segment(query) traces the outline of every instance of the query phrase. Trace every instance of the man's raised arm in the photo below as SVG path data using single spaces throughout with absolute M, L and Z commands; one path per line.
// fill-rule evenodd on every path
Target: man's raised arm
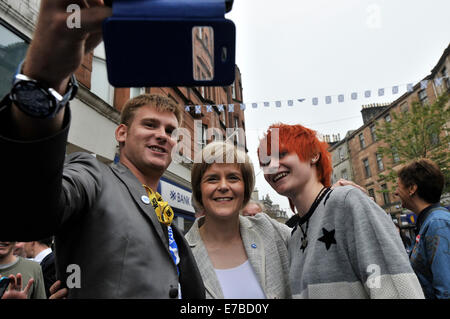
M 84 54 L 93 50 L 102 41 L 102 21 L 112 13 L 110 7 L 105 7 L 102 0 L 42 0 L 36 29 L 22 68 L 19 72 L 38 83 L 53 89 L 63 97 L 67 93 L 69 81 L 72 75 L 81 64 Z M 21 108 L 13 105 L 10 113 L 12 128 L 11 135 L 19 139 L 32 140 L 51 135 L 61 129 L 64 116 L 64 106 L 55 116 L 48 118 L 37 118 L 28 114 L 26 106 Z M 73 27 L 71 22 L 74 12 L 69 8 L 79 8 L 80 18 L 81 23 L 77 26 Z

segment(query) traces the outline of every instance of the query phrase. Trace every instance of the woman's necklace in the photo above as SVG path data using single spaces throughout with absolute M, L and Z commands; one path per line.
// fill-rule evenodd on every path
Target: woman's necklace
M 323 198 L 331 189 L 326 187 L 323 187 L 316 197 L 312 205 L 306 214 L 298 219 L 298 225 L 301 230 L 303 236 L 301 240 L 301 245 L 300 249 L 301 249 L 303 253 L 308 244 L 307 234 L 309 225 L 309 220 L 312 215 L 320 202 Z M 306 227 L 304 232 L 302 226 L 306 221 Z

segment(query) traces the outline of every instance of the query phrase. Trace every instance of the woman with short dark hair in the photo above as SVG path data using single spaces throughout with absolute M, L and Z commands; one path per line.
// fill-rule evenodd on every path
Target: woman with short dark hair
M 444 176 L 437 164 L 428 159 L 418 159 L 409 163 L 398 171 L 397 187 L 395 194 L 400 200 L 403 207 L 412 211 L 418 216 L 415 230 L 416 236 L 416 242 L 410 256 L 410 261 L 415 272 L 418 277 L 424 291 L 426 298 L 450 298 L 450 212 L 439 204 L 444 185 Z
M 280 223 L 261 212 L 251 217 L 243 216 L 239 213 L 249 201 L 254 187 L 254 168 L 247 154 L 233 145 L 222 142 L 211 142 L 202 151 L 202 162 L 192 164 L 191 179 L 194 205 L 203 212 L 203 216 L 199 217 L 185 236 L 191 248 L 204 282 L 207 299 L 230 299 L 291 298 L 288 277 L 288 253 L 286 244 L 291 230 L 285 225 Z

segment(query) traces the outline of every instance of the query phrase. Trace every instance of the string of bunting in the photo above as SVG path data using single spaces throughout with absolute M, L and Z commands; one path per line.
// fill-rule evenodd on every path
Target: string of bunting
M 239 108 L 244 111 L 248 107 L 256 109 L 258 106 L 269 107 L 274 104 L 278 108 L 282 107 L 284 104 L 290 107 L 294 107 L 294 103 L 302 103 L 308 100 L 307 98 L 294 98 L 296 99 L 270 101 L 243 103 L 239 103 Z M 204 108 L 208 112 L 213 112 L 213 105 L 209 104 L 207 105 L 185 105 L 185 111 L 190 112 L 192 107 L 196 114 L 200 114 Z M 393 95 L 399 94 L 401 86 L 406 86 L 406 90 L 409 94 L 414 91 L 414 83 L 408 83 L 390 87 L 391 93 Z M 337 95 L 325 95 L 324 100 L 325 104 L 332 104 L 334 100 L 340 103 L 345 102 L 345 94 L 339 94 Z M 368 98 L 372 98 L 372 90 L 366 90 L 363 92 L 352 92 L 350 95 L 350 100 L 354 101 L 359 99 L 360 97 Z M 235 104 L 219 104 L 215 105 L 219 112 L 234 112 Z M 444 80 L 450 76 L 446 75 L 441 77 L 435 78 L 434 81 L 435 86 L 441 86 Z M 389 91 L 384 88 L 380 88 L 374 93 L 379 97 L 383 96 Z M 420 83 L 420 90 L 426 89 L 431 81 L 429 80 L 422 80 Z M 312 105 L 316 106 L 319 105 L 319 97 L 312 97 L 310 100 Z

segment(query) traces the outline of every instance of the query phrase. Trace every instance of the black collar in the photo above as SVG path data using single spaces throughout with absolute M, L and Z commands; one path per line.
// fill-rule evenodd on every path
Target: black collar
M 301 217 L 297 214 L 293 215 L 285 224 L 291 228 L 297 225 L 301 225 L 308 221 L 316 209 L 319 204 L 322 200 L 327 194 L 330 195 L 332 190 L 331 188 L 324 188 L 325 190 L 322 189 L 321 193 L 318 194 L 318 196 L 308 211 L 305 215 Z

